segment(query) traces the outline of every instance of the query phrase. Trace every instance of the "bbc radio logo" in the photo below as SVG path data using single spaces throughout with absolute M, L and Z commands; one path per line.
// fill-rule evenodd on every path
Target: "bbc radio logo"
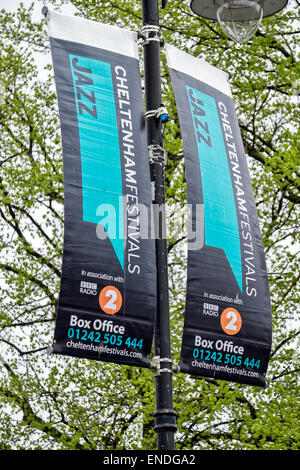
M 203 314 L 206 315 L 211 316 L 218 317 L 219 313 L 219 306 L 215 304 L 203 303 Z
M 234 308 L 230 307 L 223 310 L 220 317 L 220 324 L 222 329 L 226 334 L 231 335 L 236 335 L 240 330 L 242 326 L 242 318 L 239 312 Z M 219 317 L 219 306 L 215 304 L 203 303 L 203 314 L 212 317 Z
M 102 289 L 99 295 L 99 305 L 102 311 L 107 314 L 112 315 L 116 313 L 121 309 L 123 302 L 122 293 L 114 286 L 108 285 Z M 95 283 L 84 281 L 80 281 L 80 294 L 95 296 L 97 296 L 97 283 Z
M 84 281 L 81 281 L 80 284 L 80 293 L 83 294 L 96 296 L 97 294 L 97 285 L 98 284 Z

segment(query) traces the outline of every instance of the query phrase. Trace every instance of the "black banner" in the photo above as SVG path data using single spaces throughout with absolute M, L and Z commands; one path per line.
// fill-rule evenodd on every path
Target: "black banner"
M 179 116 L 184 148 L 188 199 L 191 208 L 194 239 L 189 241 L 186 308 L 180 368 L 182 372 L 260 386 L 264 386 L 271 345 L 271 310 L 267 274 L 259 224 L 249 173 L 233 101 L 231 96 L 226 74 L 195 58 L 171 48 L 167 55 Z
M 90 44 L 101 35 L 101 24 L 85 20 L 67 17 L 51 12 L 48 16 L 50 39 L 61 123 L 64 173 L 65 223 L 62 276 L 53 349 L 54 353 L 139 366 L 149 367 L 148 356 L 151 350 L 156 302 L 156 277 L 154 240 L 150 237 L 150 212 L 151 196 L 140 75 L 137 58 L 130 55 L 119 54 L 115 50 L 121 44 L 118 28 L 107 27 L 102 36 L 114 45 L 114 50 L 101 49 Z M 83 36 L 88 38 L 87 43 L 78 42 Z M 133 36 L 128 39 L 124 31 L 125 41 L 134 41 Z M 141 233 L 141 219 L 143 215 L 143 233 Z

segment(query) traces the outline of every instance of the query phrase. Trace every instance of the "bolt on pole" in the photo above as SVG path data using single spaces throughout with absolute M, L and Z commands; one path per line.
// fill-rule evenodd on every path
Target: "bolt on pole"
M 166 219 L 165 208 L 165 153 L 163 147 L 161 121 L 157 116 L 156 112 L 161 106 L 161 81 L 160 54 L 161 40 L 160 36 L 158 0 L 142 0 L 143 18 L 143 24 L 141 35 L 143 39 L 144 55 L 145 90 L 147 140 L 148 147 L 151 183 L 154 187 L 154 202 L 160 209 L 160 217 L 156 221 L 159 226 L 155 226 L 156 240 L 157 287 L 157 307 L 154 338 L 154 358 L 156 362 L 155 382 L 156 398 L 155 424 L 154 428 L 157 433 L 157 450 L 174 450 L 174 435 L 177 429 L 176 424 L 176 413 L 173 408 L 172 369 L 170 333 L 167 251 L 167 244 L 165 234 Z

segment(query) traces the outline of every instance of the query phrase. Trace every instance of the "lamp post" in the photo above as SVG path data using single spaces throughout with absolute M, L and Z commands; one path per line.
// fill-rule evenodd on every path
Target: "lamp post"
M 174 434 L 176 430 L 175 419 L 175 412 L 173 408 L 172 385 L 172 368 L 170 338 L 169 311 L 168 282 L 167 249 L 165 234 L 165 186 L 164 182 L 165 164 L 165 155 L 162 145 L 161 119 L 159 115 L 161 107 L 160 38 L 158 0 L 142 0 L 143 14 L 143 25 L 141 33 L 143 39 L 144 53 L 145 87 L 147 141 L 150 165 L 150 175 L 154 193 L 153 204 L 160 209 L 157 217 L 155 230 L 156 238 L 157 284 L 157 308 L 155 325 L 154 340 L 155 383 L 156 393 L 155 430 L 157 434 L 157 450 L 174 450 Z
M 167 246 L 165 235 L 166 231 L 165 204 L 165 153 L 163 147 L 161 127 L 165 113 L 161 103 L 161 87 L 160 54 L 161 40 L 159 22 L 159 0 L 142 0 L 143 24 L 140 34 L 143 40 L 144 55 L 145 88 L 147 143 L 148 147 L 151 183 L 153 187 L 153 202 L 160 210 L 160 217 L 156 217 L 156 225 L 155 230 L 156 238 L 157 286 L 157 310 L 155 323 L 154 344 L 154 361 L 156 399 L 155 424 L 154 428 L 157 433 L 157 450 L 174 450 L 174 434 L 176 430 L 176 414 L 173 407 L 172 376 L 173 370 L 171 356 L 168 281 Z M 191 0 L 191 10 L 200 17 L 218 21 L 224 32 L 237 42 L 244 42 L 254 35 L 263 17 L 270 16 L 276 13 L 285 7 L 288 0 Z M 166 6 L 168 0 L 162 0 L 162 9 Z

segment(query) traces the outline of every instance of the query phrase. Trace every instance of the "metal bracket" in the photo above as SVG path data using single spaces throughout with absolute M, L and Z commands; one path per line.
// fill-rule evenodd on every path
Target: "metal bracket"
M 148 44 L 152 41 L 154 41 L 159 42 L 161 46 L 162 45 L 164 44 L 164 40 L 161 36 L 161 31 L 159 26 L 146 24 L 148 25 L 143 26 L 141 30 L 138 31 L 138 39 L 142 39 L 142 45 L 144 46 Z
M 170 431 L 175 432 L 177 431 L 177 427 L 175 423 L 175 419 L 177 415 L 176 411 L 172 409 L 162 408 L 164 409 L 160 409 L 153 413 L 153 415 L 155 418 L 156 424 L 154 425 L 154 429 L 156 432 L 165 431 Z M 171 422 L 165 422 L 166 417 L 169 417 L 170 421 Z
M 179 372 L 179 367 L 177 364 L 173 364 L 172 359 L 168 358 L 161 358 L 158 356 L 153 356 L 153 361 L 150 366 L 150 369 L 154 371 L 154 376 L 158 376 L 162 373 L 168 372 L 167 373 Z M 171 364 L 171 368 L 161 367 L 161 363 L 164 363 L 162 362 Z
M 152 163 L 162 163 L 166 165 L 167 163 L 167 153 L 165 150 L 165 149 L 158 145 L 153 144 L 148 146 L 148 150 L 149 162 Z
M 48 13 L 49 11 L 47 5 L 46 7 L 46 2 L 43 2 L 43 6 L 41 12 L 47 19 Z
M 163 105 L 160 106 L 160 107 L 154 110 L 149 110 L 146 112 L 145 113 L 145 118 L 154 117 L 161 120 L 162 123 L 164 123 L 168 122 L 169 118 L 168 112 L 165 106 Z
M 154 374 L 154 376 L 156 376 L 160 375 L 160 360 L 159 356 L 154 356 L 153 359 L 153 361 L 150 366 L 150 370 L 153 370 Z

